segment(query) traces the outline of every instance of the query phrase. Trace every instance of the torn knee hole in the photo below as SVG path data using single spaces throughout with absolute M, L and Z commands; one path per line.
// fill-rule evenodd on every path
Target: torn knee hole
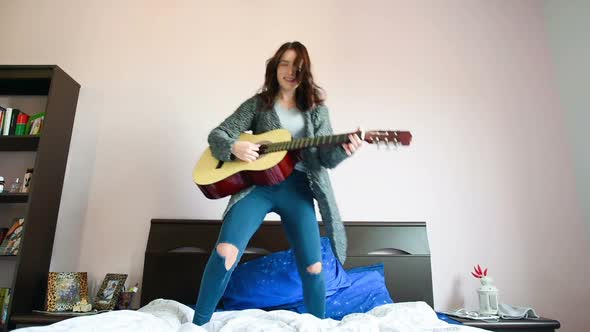
M 231 244 L 227 243 L 221 243 L 217 245 L 216 250 L 219 255 L 225 259 L 225 264 L 224 264 L 227 271 L 231 269 L 235 262 L 237 258 L 238 252 L 239 251 L 237 247 Z
M 319 274 L 322 270 L 322 264 L 319 262 L 317 262 L 307 267 L 307 272 L 313 274 Z

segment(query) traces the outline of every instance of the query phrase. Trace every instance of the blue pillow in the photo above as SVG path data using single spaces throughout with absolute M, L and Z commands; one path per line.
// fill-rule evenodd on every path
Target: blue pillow
M 239 310 L 243 309 L 276 307 L 301 301 L 303 300 L 303 292 L 300 278 L 292 249 L 275 253 L 240 264 L 234 270 L 222 299 L 224 310 Z M 326 236 L 321 238 L 322 261 L 327 295 L 332 295 L 340 289 L 351 285 L 351 281 L 343 267 L 334 255 L 331 248 L 330 241 Z
M 341 289 L 326 299 L 326 318 L 330 318 L 340 320 L 345 316 L 352 313 L 365 313 L 376 307 L 384 304 L 393 303 L 385 284 L 384 273 L 384 265 L 381 263 L 373 265 L 354 268 L 346 271 L 350 278 L 352 283 L 349 287 Z M 307 312 L 305 307 L 301 301 L 290 308 L 283 308 L 285 309 L 303 313 Z

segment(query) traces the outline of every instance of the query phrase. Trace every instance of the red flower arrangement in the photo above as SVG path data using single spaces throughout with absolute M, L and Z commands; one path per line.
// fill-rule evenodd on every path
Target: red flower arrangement
M 485 268 L 482 272 L 480 265 L 475 265 L 474 268 L 475 273 L 473 272 L 470 273 L 476 278 L 480 279 L 487 276 L 487 270 L 489 269 Z

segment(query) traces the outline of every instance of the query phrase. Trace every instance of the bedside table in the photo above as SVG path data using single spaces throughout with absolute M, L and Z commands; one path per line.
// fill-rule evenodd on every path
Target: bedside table
M 64 314 L 58 315 L 39 313 L 33 313 L 27 314 L 15 314 L 10 317 L 10 323 L 17 328 L 39 326 L 49 325 L 66 319 L 73 318 L 78 316 Z
M 449 316 L 451 318 L 461 322 L 465 325 L 480 328 L 487 330 L 499 332 L 553 332 L 560 328 L 560 321 L 545 318 L 531 319 L 506 320 L 502 319 L 496 322 L 488 322 L 477 320 L 466 319 L 457 317 Z

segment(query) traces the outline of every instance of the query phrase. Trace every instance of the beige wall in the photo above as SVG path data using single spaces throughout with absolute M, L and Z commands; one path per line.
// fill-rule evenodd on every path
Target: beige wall
M 165 1 L 1 1 L 0 5 L 0 64 L 58 64 L 82 84 L 51 270 L 86 270 L 93 279 L 101 279 L 107 271 L 129 273 L 131 283 L 140 280 L 150 218 L 219 218 L 226 201 L 207 201 L 191 182 L 191 168 L 206 145 L 206 134 L 262 84 L 264 62 L 283 41 L 300 40 L 309 47 L 318 84 L 326 88 L 334 126 L 338 133 L 355 127 L 409 129 L 415 135 L 412 147 L 386 153 L 369 145 L 331 174 L 344 220 L 427 221 L 432 257 L 436 310 L 464 307 L 475 309 L 477 281 L 468 274 L 474 264 L 486 265 L 501 291 L 501 302 L 532 306 L 543 315 L 560 319 L 566 331 L 582 330 L 585 309 L 590 305 L 590 289 L 585 279 L 589 272 L 587 243 L 576 198 L 570 151 L 554 81 L 540 2 L 532 1 L 317 1 L 278 2 L 274 1 Z

